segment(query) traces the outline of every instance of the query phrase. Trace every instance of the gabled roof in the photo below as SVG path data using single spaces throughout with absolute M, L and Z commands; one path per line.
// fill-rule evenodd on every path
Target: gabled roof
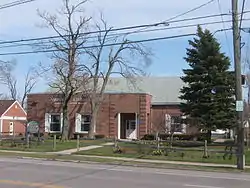
M 14 100 L 0 100 L 0 115 L 1 117 L 3 113 L 7 111 L 5 110 L 9 110 L 7 109 L 16 101 Z

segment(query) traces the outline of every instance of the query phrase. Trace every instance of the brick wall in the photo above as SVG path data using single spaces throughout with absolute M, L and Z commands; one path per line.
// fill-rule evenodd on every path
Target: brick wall
M 103 134 L 111 137 L 118 136 L 118 113 L 135 113 L 139 114 L 140 125 L 139 126 L 139 137 L 147 132 L 146 127 L 148 126 L 147 115 L 150 111 L 150 96 L 146 94 L 105 94 L 104 99 L 100 107 L 98 115 L 96 131 L 99 134 Z M 45 113 L 59 113 L 60 111 L 61 103 L 54 99 L 61 97 L 59 95 L 51 94 L 29 94 L 27 101 L 28 106 L 27 109 L 27 118 L 29 121 L 32 120 L 40 122 L 42 128 L 44 127 Z M 77 113 L 86 114 L 90 113 L 90 103 L 87 101 L 81 101 L 79 102 L 71 101 L 69 106 L 70 128 L 71 132 L 74 133 L 75 123 L 75 114 Z

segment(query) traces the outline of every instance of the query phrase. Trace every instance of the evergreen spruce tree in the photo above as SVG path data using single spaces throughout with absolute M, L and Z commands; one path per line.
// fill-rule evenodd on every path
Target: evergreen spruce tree
M 204 30 L 198 25 L 197 33 L 197 37 L 189 41 L 190 46 L 187 50 L 185 60 L 191 68 L 183 70 L 185 76 L 181 78 L 186 85 L 181 90 L 181 94 L 180 98 L 185 101 L 181 104 L 181 111 L 193 121 L 198 128 L 206 130 L 209 134 L 209 138 L 211 138 L 211 131 L 218 129 L 226 129 L 234 127 L 236 124 L 235 101 L 234 96 L 235 87 L 234 80 L 234 75 L 229 70 L 230 62 L 229 58 L 225 56 L 225 54 L 220 52 L 220 45 L 209 30 Z

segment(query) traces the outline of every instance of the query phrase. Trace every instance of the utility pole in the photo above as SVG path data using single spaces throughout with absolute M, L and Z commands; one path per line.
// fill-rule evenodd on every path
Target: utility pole
M 238 8 L 238 0 L 232 0 L 232 10 L 233 30 L 233 37 L 234 57 L 235 74 L 236 88 L 236 100 L 237 122 L 237 168 L 241 170 L 245 169 L 245 164 L 244 145 L 244 135 L 243 114 L 243 106 L 242 93 L 241 72 L 241 47 L 240 42 L 241 44 L 240 37 L 239 21 Z

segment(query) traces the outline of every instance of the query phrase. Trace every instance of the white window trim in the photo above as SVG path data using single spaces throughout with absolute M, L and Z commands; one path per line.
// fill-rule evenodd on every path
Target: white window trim
M 0 119 L 0 129 L 1 133 L 0 134 L 2 134 L 3 130 L 3 119 Z
M 80 133 L 88 133 L 90 131 L 81 131 L 82 121 L 81 122 L 80 129 Z M 92 116 L 89 114 L 82 114 L 81 117 L 82 119 L 82 116 Z M 89 125 L 90 127 L 91 122 L 88 123 L 90 123 Z M 95 132 L 95 131 L 94 130 L 94 132 Z
M 88 131 L 81 131 L 82 120 L 82 116 L 88 116 L 86 115 L 92 116 L 89 114 L 81 114 L 77 113 L 76 115 L 75 122 L 75 133 L 84 133 L 85 134 L 86 133 L 87 135 Z
M 1 117 L 0 118 L 2 120 L 23 120 L 24 121 L 28 119 L 25 117 L 9 116 L 3 116 Z
M 165 119 L 166 129 L 170 129 L 171 130 L 173 125 L 180 124 L 178 125 L 182 126 L 182 123 L 172 123 L 172 118 L 177 116 L 172 116 L 169 114 L 165 114 Z M 184 132 L 182 131 L 174 131 L 173 134 L 185 134 L 186 132 L 186 127 Z M 181 119 L 183 119 L 183 116 L 180 116 Z M 168 131 L 169 134 L 171 131 Z
M 49 130 L 46 132 L 51 133 L 62 133 L 63 123 L 63 113 L 46 113 L 49 114 L 50 118 L 48 119 L 51 119 L 51 115 L 60 115 L 61 122 L 60 123 L 60 131 L 52 131 L 51 132 L 50 127 L 49 125 Z M 51 123 L 51 121 L 48 122 Z

